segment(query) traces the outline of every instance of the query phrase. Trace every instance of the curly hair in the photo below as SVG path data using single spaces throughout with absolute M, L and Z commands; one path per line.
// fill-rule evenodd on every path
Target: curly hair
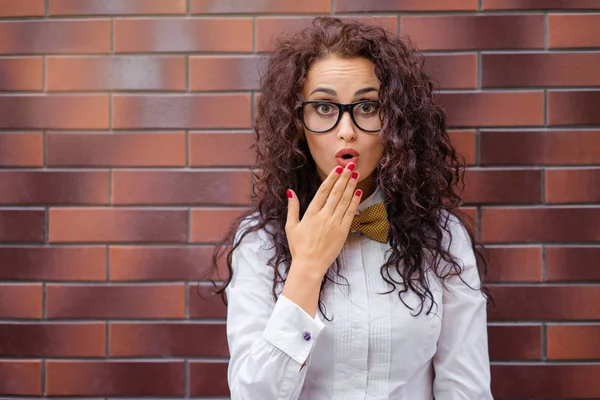
M 450 236 L 449 220 L 452 215 L 465 227 L 478 260 L 477 265 L 482 283 L 488 269 L 466 217 L 459 209 L 462 204 L 461 194 L 464 183 L 464 160 L 453 148 L 445 128 L 445 113 L 435 102 L 433 80 L 424 72 L 422 56 L 410 45 L 410 41 L 388 33 L 382 27 L 331 17 L 317 17 L 309 27 L 289 37 L 279 38 L 261 81 L 261 94 L 254 126 L 254 150 L 257 157 L 252 194 L 251 209 L 236 221 L 228 234 L 215 248 L 212 267 L 217 270 L 218 260 L 226 254 L 229 277 L 217 293 L 223 294 L 232 277 L 232 254 L 247 234 L 261 230 L 267 234 L 275 253 L 267 264 L 274 270 L 273 295 L 277 299 L 277 287 L 284 283 L 291 264 L 291 257 L 285 231 L 288 199 L 285 192 L 289 187 L 298 195 L 303 215 L 321 183 L 304 135 L 303 126 L 299 117 L 301 89 L 310 67 L 315 61 L 331 55 L 341 58 L 364 58 L 374 62 L 376 75 L 380 82 L 379 101 L 383 111 L 381 135 L 384 153 L 375 171 L 375 182 L 383 194 L 390 225 L 389 244 L 391 248 L 388 259 L 380 270 L 382 277 L 390 286 L 388 294 L 394 292 L 397 284 L 403 288 L 397 292 L 402 303 L 413 310 L 401 297 L 410 289 L 421 299 L 421 305 L 416 314 L 420 314 L 429 298 L 428 314 L 435 303 L 426 274 L 431 268 L 443 284 L 450 276 L 460 276 L 462 266 L 444 244 L 445 232 Z M 341 277 L 341 262 L 339 257 L 320 283 L 319 310 L 325 316 L 321 295 L 333 272 Z M 254 220 L 252 224 L 239 224 L 248 217 Z M 483 285 L 477 289 L 490 296 Z M 402 283 L 392 277 L 400 275 Z

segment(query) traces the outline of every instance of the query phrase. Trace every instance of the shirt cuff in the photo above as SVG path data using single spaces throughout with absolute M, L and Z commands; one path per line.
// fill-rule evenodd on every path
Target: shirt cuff
M 325 326 L 318 316 L 318 312 L 314 319 L 300 307 L 281 294 L 276 303 L 271 316 L 265 328 L 263 335 L 264 339 L 286 354 L 299 364 L 304 364 L 315 345 L 319 334 Z

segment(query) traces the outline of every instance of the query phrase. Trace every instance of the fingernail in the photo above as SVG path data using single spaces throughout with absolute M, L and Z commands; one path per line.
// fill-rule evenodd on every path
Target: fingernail
M 343 167 L 339 166 L 335 169 L 335 171 L 336 173 L 341 174 L 343 171 Z
M 360 197 L 362 194 L 362 190 L 358 189 L 355 193 L 355 196 Z
M 356 180 L 357 179 L 359 174 L 357 173 L 359 172 L 356 171 L 352 172 L 351 177 L 351 178 Z
M 287 197 L 291 199 L 293 196 L 293 194 L 291 190 L 289 188 L 287 191 Z
M 351 163 L 350 162 L 347 166 L 347 170 L 348 168 L 351 172 L 352 171 L 355 169 L 356 165 L 357 164 Z

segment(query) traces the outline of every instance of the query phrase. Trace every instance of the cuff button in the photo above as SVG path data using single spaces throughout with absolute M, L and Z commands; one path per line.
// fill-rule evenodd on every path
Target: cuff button
M 311 337 L 311 336 L 310 332 L 304 332 L 303 336 L 304 340 L 309 341 L 310 341 Z

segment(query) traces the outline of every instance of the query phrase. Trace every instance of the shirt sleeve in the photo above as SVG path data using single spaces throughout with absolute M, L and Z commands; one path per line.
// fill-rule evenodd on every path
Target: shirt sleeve
M 449 278 L 442 299 L 443 312 L 441 332 L 438 342 L 438 348 L 433 360 L 435 372 L 434 387 L 434 396 L 436 400 L 493 400 L 490 385 L 490 368 L 488 346 L 486 311 L 486 299 L 479 290 L 481 284 L 476 265 L 476 259 L 464 227 L 455 220 L 451 225 L 452 239 L 449 250 L 463 265 L 462 275 Z
M 296 400 L 301 392 L 307 368 L 301 368 L 309 356 L 324 325 L 318 316 L 313 318 L 297 305 L 282 295 L 275 301 L 272 294 L 273 270 L 267 264 L 268 252 L 262 248 L 258 233 L 251 233 L 245 237 L 232 256 L 233 277 L 226 291 L 228 300 L 227 319 L 227 336 L 230 354 L 228 370 L 228 381 L 232 400 L 251 400 L 255 399 L 268 400 Z

